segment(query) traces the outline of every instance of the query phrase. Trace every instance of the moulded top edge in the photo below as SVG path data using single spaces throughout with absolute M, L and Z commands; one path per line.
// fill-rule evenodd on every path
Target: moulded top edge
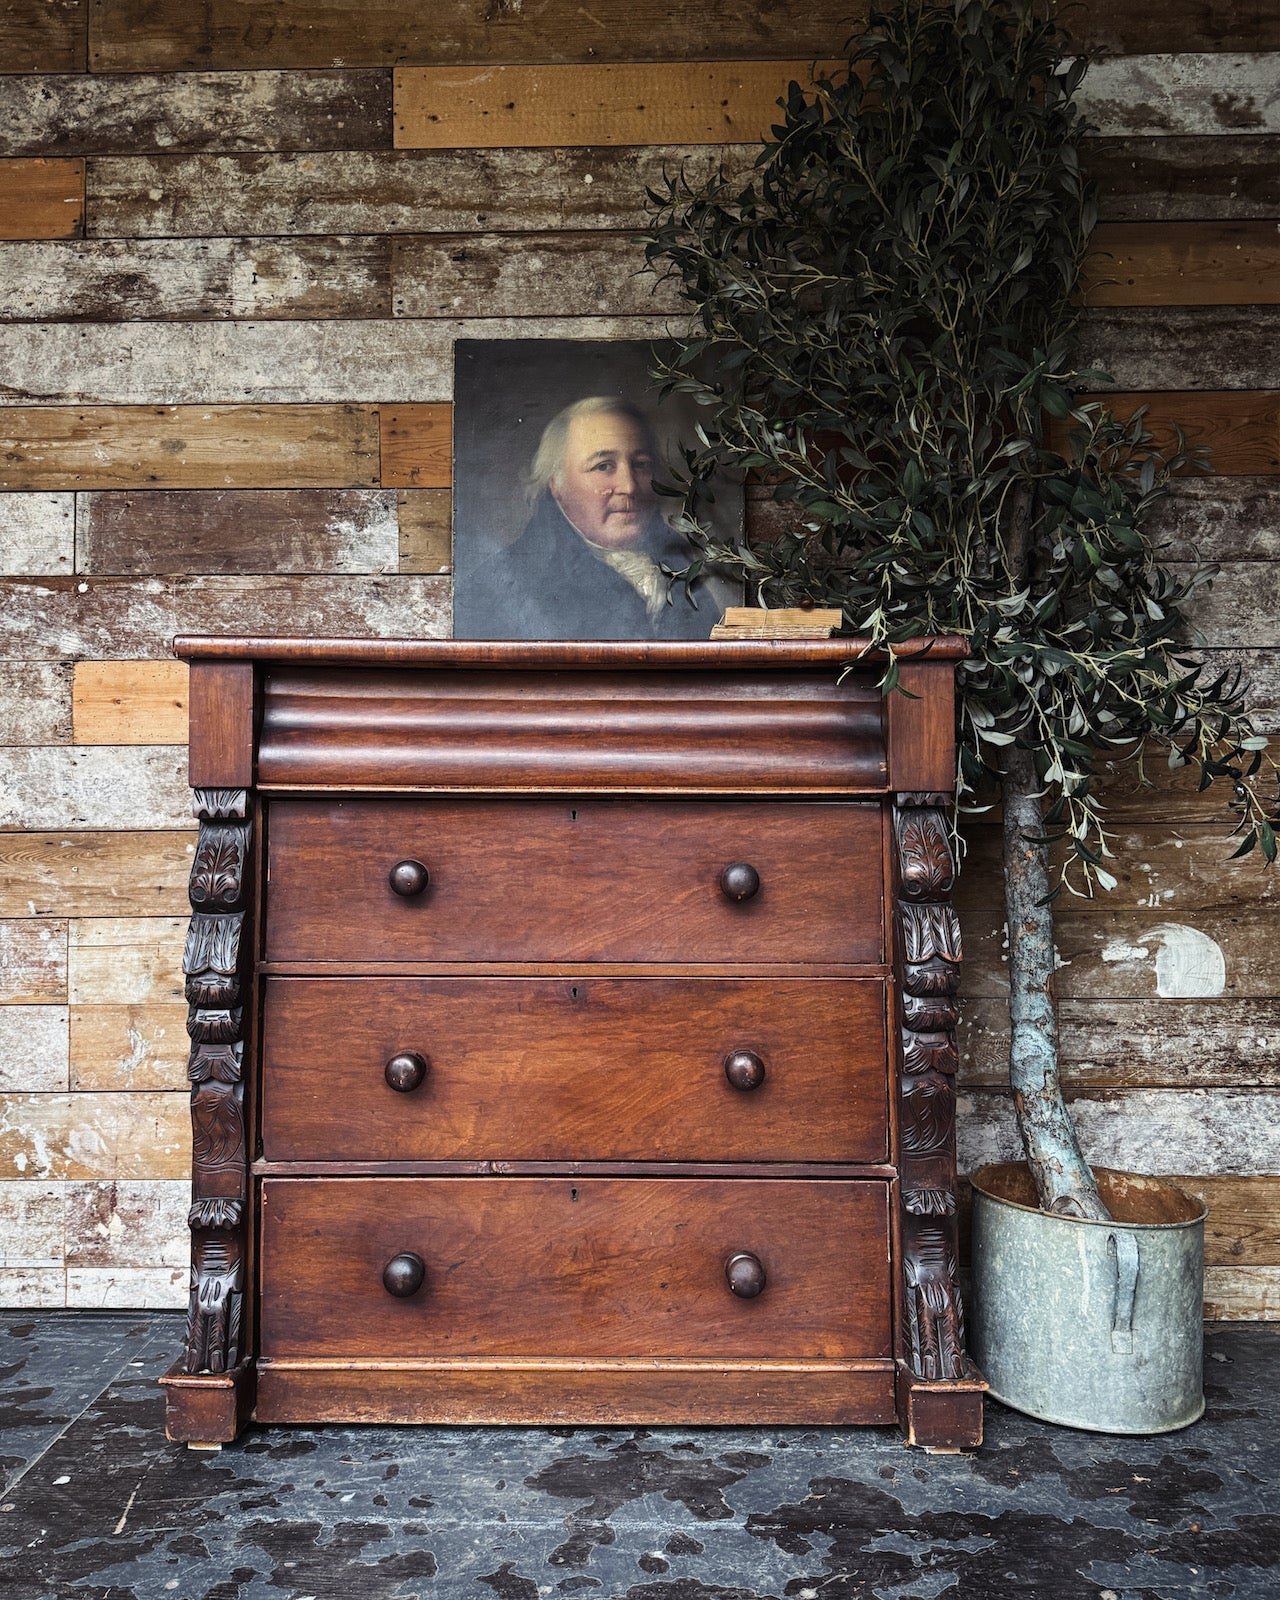
M 794 667 L 882 662 L 887 654 L 864 637 L 817 640 L 740 640 L 654 643 L 641 641 L 488 641 L 181 635 L 173 639 L 173 653 L 186 660 L 265 661 L 316 664 L 413 665 L 506 668 L 544 667 L 562 670 L 680 668 Z M 967 657 L 968 645 L 959 636 L 923 636 L 894 647 L 899 659 L 953 662 Z

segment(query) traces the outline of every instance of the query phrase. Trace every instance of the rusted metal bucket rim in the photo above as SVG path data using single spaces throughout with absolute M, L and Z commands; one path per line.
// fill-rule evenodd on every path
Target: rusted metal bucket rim
M 1083 1218 L 1045 1210 L 1037 1205 L 1028 1205 L 995 1192 L 983 1183 L 984 1176 L 1019 1168 L 1026 1170 L 1025 1163 L 986 1163 L 974 1172 L 969 1180 L 974 1190 L 993 1203 L 1055 1220 L 1109 1230 L 1121 1227 L 1128 1231 L 1165 1232 L 1199 1226 L 1206 1220 L 1210 1210 L 1203 1200 L 1159 1175 L 1135 1173 L 1120 1169 L 1093 1167 L 1095 1177 L 1126 1180 L 1135 1179 L 1144 1184 L 1153 1184 L 1182 1197 L 1191 1205 L 1198 1208 L 1196 1214 L 1180 1221 L 1162 1222 L 1131 1222 L 1118 1219 Z

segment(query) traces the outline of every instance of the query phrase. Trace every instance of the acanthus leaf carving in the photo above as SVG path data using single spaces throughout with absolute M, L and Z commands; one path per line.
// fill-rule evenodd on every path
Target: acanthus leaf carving
M 902 891 L 905 898 L 912 900 L 929 900 L 950 892 L 954 881 L 955 871 L 948 828 L 942 811 L 931 807 L 898 808 L 895 814 Z
M 245 913 L 209 914 L 196 912 L 192 916 L 183 956 L 186 998 L 192 1006 L 210 1008 L 229 1008 L 240 1001 L 239 965 L 240 961 L 240 939 Z
M 953 1077 L 958 1068 L 958 1053 L 952 1033 L 944 1031 L 914 1031 L 908 1027 L 902 1030 L 902 1063 L 904 1073 L 914 1076 L 928 1072 L 938 1072 Z
M 239 820 L 246 820 L 248 813 L 248 792 L 241 788 L 196 788 L 193 792 L 193 811 L 196 817 L 203 822 Z
M 950 903 L 925 903 L 903 902 L 899 904 L 899 917 L 903 935 L 904 959 L 910 965 L 930 963 L 939 960 L 954 964 L 962 961 L 962 940 L 958 918 Z
M 949 1079 L 936 1073 L 904 1081 L 902 1092 L 903 1113 L 901 1139 L 903 1151 L 912 1156 L 932 1155 L 950 1149 L 955 1136 L 955 1091 Z
M 201 826 L 190 879 L 189 898 L 193 909 L 199 912 L 226 913 L 243 909 L 248 835 L 247 826 L 209 824 Z
M 193 1007 L 189 1014 L 186 1027 L 189 1035 L 194 1041 L 211 1044 L 231 1042 L 240 1038 L 243 1024 L 242 1010 L 238 1007 L 225 1010 Z

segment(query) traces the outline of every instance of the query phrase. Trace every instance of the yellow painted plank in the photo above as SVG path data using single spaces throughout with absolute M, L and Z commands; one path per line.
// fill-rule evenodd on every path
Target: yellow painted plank
M 80 745 L 159 745 L 186 744 L 188 735 L 187 665 L 178 661 L 79 661 L 75 666 L 72 697 L 73 743 Z
M 813 71 L 812 61 L 686 61 L 462 67 L 401 67 L 394 72 L 395 146 L 421 149 L 742 143 L 757 140 L 779 118 L 776 103 L 792 80 L 809 85 Z M 836 71 L 848 64 L 833 61 L 819 64 L 824 71 Z

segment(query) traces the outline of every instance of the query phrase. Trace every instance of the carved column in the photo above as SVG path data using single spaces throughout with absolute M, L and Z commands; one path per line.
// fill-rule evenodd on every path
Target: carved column
M 942 793 L 897 793 L 893 812 L 897 863 L 895 918 L 900 998 L 899 1090 L 904 1291 L 904 1358 L 915 1377 L 931 1381 L 965 1379 L 974 1374 L 964 1352 L 963 1310 L 958 1284 L 955 1117 L 956 1029 L 961 935 L 950 895 L 955 875 L 950 832 L 952 797 Z
M 185 992 L 190 1008 L 187 1027 L 192 1042 L 189 1065 L 193 1135 L 193 1187 L 188 1221 L 192 1234 L 192 1267 L 185 1370 L 188 1374 L 229 1372 L 243 1356 L 242 1328 L 246 1269 L 247 1156 L 243 1077 L 244 1019 L 250 986 L 250 953 L 246 924 L 251 833 L 245 789 L 195 789 L 194 806 L 200 825 L 190 884 L 191 922 L 184 953 Z

